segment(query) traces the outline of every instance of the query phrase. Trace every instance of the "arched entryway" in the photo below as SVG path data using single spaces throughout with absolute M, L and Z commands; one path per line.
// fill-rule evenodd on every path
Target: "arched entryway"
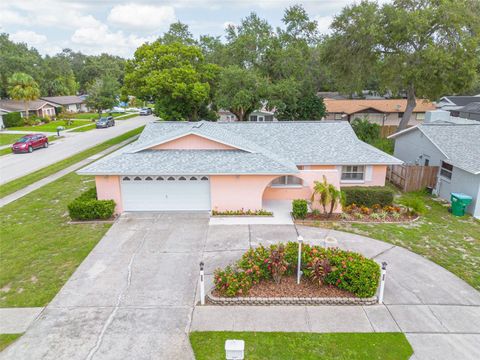
M 272 211 L 276 214 L 281 213 L 289 218 L 291 209 L 291 204 L 292 200 L 301 198 L 306 199 L 309 197 L 310 191 L 308 186 L 307 186 L 302 178 L 294 175 L 287 175 L 274 178 L 265 188 L 262 197 L 262 207 L 267 210 Z

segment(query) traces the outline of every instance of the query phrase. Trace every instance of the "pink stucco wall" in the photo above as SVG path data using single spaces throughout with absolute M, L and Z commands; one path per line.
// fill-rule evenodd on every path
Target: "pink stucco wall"
M 118 214 L 123 211 L 122 202 L 120 182 L 120 176 L 95 176 L 96 187 L 97 191 L 97 198 L 100 200 L 114 200 L 116 204 L 115 212 Z
M 224 150 L 230 150 L 236 148 L 217 142 L 195 135 L 187 135 L 176 139 L 153 147 L 150 149 L 161 150 L 183 149 L 192 150 L 215 150 L 219 149 Z
M 385 185 L 387 166 L 383 165 L 376 165 L 372 166 L 372 174 L 371 179 L 370 181 L 358 182 L 340 182 L 340 186 L 342 187 L 353 186 L 385 186 Z
M 266 175 L 222 176 L 210 176 L 212 209 L 219 210 L 227 210 L 250 209 L 254 210 L 263 208 L 263 200 L 291 200 L 301 198 L 310 199 L 315 181 L 322 181 L 325 174 L 328 182 L 339 188 L 339 176 L 337 170 L 303 170 L 298 174 L 294 175 L 302 178 L 304 182 L 302 187 L 287 187 L 283 188 L 279 187 L 269 187 L 270 182 L 279 176 Z

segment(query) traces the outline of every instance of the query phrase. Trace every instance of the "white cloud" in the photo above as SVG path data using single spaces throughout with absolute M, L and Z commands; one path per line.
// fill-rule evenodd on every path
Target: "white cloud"
M 318 31 L 323 34 L 327 34 L 330 33 L 331 30 L 329 28 L 333 20 L 333 16 L 318 16 L 313 19 L 316 20 L 318 25 L 317 26 Z
M 76 44 L 77 44 L 79 49 L 88 54 L 99 54 L 97 53 L 105 52 L 121 56 L 130 57 L 137 47 L 148 41 L 150 42 L 156 39 L 156 36 L 146 37 L 142 37 L 132 34 L 127 35 L 122 32 L 124 31 L 111 31 L 106 24 L 98 24 L 97 26 L 89 27 L 82 27 L 76 30 L 71 37 L 71 41 Z
M 175 12 L 174 8 L 171 6 L 145 5 L 129 3 L 131 4 L 118 5 L 113 7 L 110 12 L 107 19 L 111 23 L 119 26 L 123 26 L 131 28 L 147 30 L 166 30 L 171 23 L 176 21 Z
M 17 12 L 6 9 L 4 9 L 0 8 L 1 12 L 0 19 L 0 24 L 3 25 L 11 25 L 9 24 L 16 25 L 24 25 L 28 24 L 28 20 L 27 18 L 22 16 Z
M 46 43 L 47 39 L 46 35 L 39 34 L 33 31 L 21 30 L 10 35 L 10 39 L 16 42 L 19 42 L 26 43 L 31 46 L 37 46 Z

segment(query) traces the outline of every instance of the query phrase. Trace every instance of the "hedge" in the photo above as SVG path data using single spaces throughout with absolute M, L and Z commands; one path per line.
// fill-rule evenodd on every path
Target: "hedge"
M 23 126 L 24 124 L 24 120 L 21 116 L 20 112 L 12 112 L 3 115 L 3 122 L 5 127 L 7 128 L 12 127 Z
M 91 188 L 83 193 L 69 204 L 68 207 L 69 214 L 72 220 L 89 220 L 108 219 L 113 216 L 116 203 L 112 200 L 98 200 L 96 197 L 96 188 Z
M 302 199 L 296 199 L 292 201 L 292 214 L 295 219 L 303 219 L 307 216 L 308 210 L 308 204 L 306 200 Z
M 386 187 L 345 187 L 341 189 L 345 194 L 345 206 L 349 205 L 354 204 L 361 206 L 371 207 L 376 204 L 383 206 L 387 206 L 393 204 L 394 193 L 392 190 Z

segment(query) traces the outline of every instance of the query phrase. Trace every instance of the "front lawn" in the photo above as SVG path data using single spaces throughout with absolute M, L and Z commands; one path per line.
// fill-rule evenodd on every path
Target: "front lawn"
M 0 334 L 0 352 L 13 342 L 23 334 Z
M 84 177 L 71 173 L 5 206 L 0 209 L 0 225 L 1 229 L 0 248 L 0 307 L 38 307 L 47 305 L 60 289 L 109 228 L 110 224 L 90 224 L 68 225 L 69 218 L 67 214 L 67 204 L 85 190 L 94 184 L 92 177 Z
M 224 341 L 228 339 L 245 340 L 245 359 L 253 360 L 257 359 L 266 360 L 271 359 L 279 360 L 286 359 L 319 360 L 323 359 L 328 360 L 373 360 L 377 359 L 390 360 L 407 360 L 412 355 L 413 351 L 404 334 L 400 333 L 307 333 L 254 332 L 191 332 L 190 340 L 196 360 L 217 360 L 225 359 Z
M 97 113 L 76 113 L 78 114 L 74 114 L 74 118 L 77 119 L 81 119 L 90 120 L 95 119 L 95 120 L 99 118 L 99 114 Z M 119 113 L 113 112 L 115 113 L 103 113 L 102 116 L 110 116 L 117 117 L 123 115 L 125 115 L 125 113 Z
M 23 136 L 22 134 L 0 134 L 0 146 L 2 146 L 12 144 L 15 142 Z
M 427 213 L 416 222 L 403 224 L 369 224 L 335 223 L 333 229 L 351 232 L 370 237 L 404 247 L 431 260 L 455 274 L 480 291 L 480 222 L 469 215 L 462 217 L 456 217 L 449 213 L 446 208 L 439 201 L 435 201 L 432 197 L 421 192 L 413 192 L 400 195 L 402 199 L 415 198 L 423 200 L 427 207 Z
M 56 132 L 58 126 L 62 126 L 65 129 L 69 129 L 74 128 L 80 126 L 89 124 L 89 122 L 85 120 L 76 120 L 72 121 L 70 125 L 67 126 L 65 120 L 56 120 L 49 123 L 36 126 L 25 126 L 8 128 L 8 130 L 25 131 L 31 131 L 32 133 L 37 132 Z

